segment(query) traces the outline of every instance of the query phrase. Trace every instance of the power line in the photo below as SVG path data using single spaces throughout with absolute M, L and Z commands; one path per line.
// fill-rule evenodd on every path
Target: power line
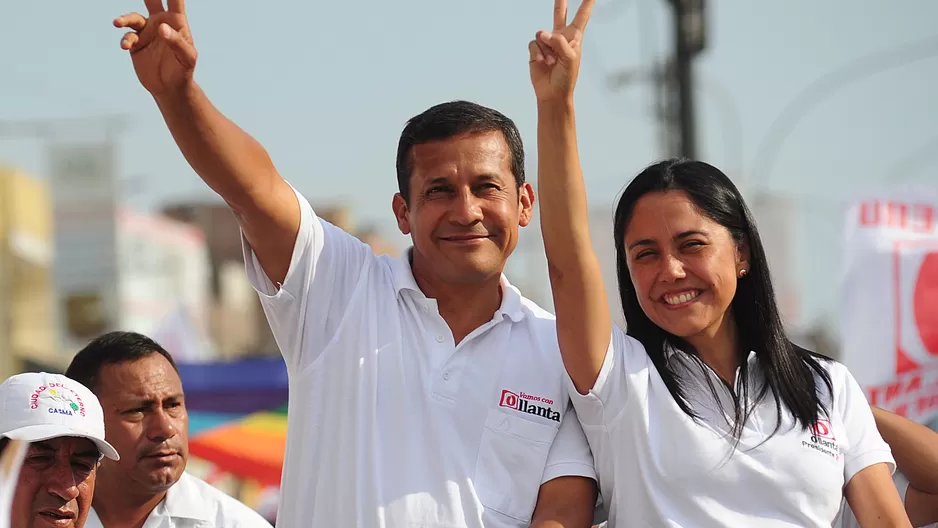
M 908 181 L 908 175 L 916 173 L 938 160 L 938 137 L 935 137 L 912 151 L 895 163 L 892 167 L 886 174 L 888 181 Z
M 110 139 L 117 135 L 128 126 L 129 120 L 126 116 L 115 115 L 113 116 L 97 116 L 66 118 L 0 121 L 0 139 L 12 139 L 33 138 L 48 141 L 52 141 L 66 133 L 71 132 L 77 133 L 78 137 L 87 138 L 89 128 L 96 128 L 104 133 L 105 138 Z
M 835 70 L 823 75 L 808 85 L 792 99 L 786 105 L 773 122 L 754 156 L 750 173 L 764 179 L 764 185 L 768 183 L 776 158 L 781 146 L 799 122 L 810 109 L 846 86 L 870 76 L 938 55 L 938 35 L 906 45 L 860 57 Z

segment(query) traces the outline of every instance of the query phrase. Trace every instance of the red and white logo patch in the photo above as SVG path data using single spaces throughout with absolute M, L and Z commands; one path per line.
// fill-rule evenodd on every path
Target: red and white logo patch
M 529 414 L 540 416 L 555 421 L 559 422 L 561 418 L 560 413 L 552 408 L 554 401 L 550 399 L 532 395 L 521 392 L 515 392 L 505 389 L 501 391 L 499 406 L 512 409 Z

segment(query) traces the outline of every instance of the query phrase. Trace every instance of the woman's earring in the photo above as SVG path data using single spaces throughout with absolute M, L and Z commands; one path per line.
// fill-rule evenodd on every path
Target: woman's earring
M 747 270 L 745 269 L 741 269 L 738 274 L 739 278 L 743 278 L 747 273 Z

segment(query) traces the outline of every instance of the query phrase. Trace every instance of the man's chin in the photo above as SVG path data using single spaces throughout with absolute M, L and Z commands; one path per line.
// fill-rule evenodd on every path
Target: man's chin
M 476 284 L 500 277 L 503 266 L 497 265 L 497 263 L 483 262 L 473 262 L 460 266 L 455 269 L 451 279 L 453 283 L 470 284 Z
M 184 468 L 174 468 L 166 467 L 150 472 L 147 476 L 146 481 L 150 490 L 154 492 L 161 492 L 165 491 L 174 485 L 182 475 Z
M 476 284 L 499 276 L 505 264 L 505 260 L 502 254 L 490 247 L 460 248 L 454 248 L 440 247 L 435 253 L 424 254 L 421 269 L 454 284 Z M 418 265 L 413 266 L 417 272 Z

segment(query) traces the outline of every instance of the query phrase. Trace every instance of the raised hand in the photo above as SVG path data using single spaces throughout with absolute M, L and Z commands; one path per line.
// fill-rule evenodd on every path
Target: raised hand
M 539 31 L 534 39 L 529 43 L 531 79 L 538 101 L 572 99 L 580 64 L 583 36 L 595 0 L 583 0 L 572 22 L 567 25 L 567 0 L 554 0 L 554 20 L 553 31 Z
M 132 29 L 121 39 L 121 49 L 129 50 L 137 77 L 146 90 L 155 96 L 179 89 L 192 79 L 197 58 L 197 54 L 185 14 L 184 0 L 168 0 L 168 7 L 164 9 L 163 0 L 145 0 L 148 17 L 135 12 L 120 17 L 114 20 L 115 27 Z

